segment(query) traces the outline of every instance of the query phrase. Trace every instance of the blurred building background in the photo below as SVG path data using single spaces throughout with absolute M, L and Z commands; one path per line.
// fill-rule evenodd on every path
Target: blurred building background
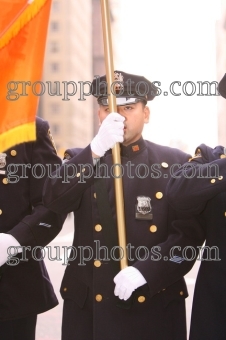
M 218 143 L 226 145 L 226 132 L 225 103 L 224 99 L 214 96 L 210 97 L 185 96 L 182 92 L 181 96 L 175 97 L 169 94 L 169 86 L 174 81 L 181 81 L 182 85 L 175 88 L 181 91 L 183 83 L 187 81 L 193 81 L 198 92 L 197 81 L 219 81 L 224 73 L 226 64 L 226 9 L 225 0 L 205 0 L 187 2 L 176 0 L 155 2 L 155 1 L 140 0 L 138 8 L 136 1 L 120 0 L 110 0 L 111 18 L 114 58 L 115 69 L 124 70 L 125 72 L 145 75 L 149 80 L 161 82 L 162 95 L 149 104 L 151 111 L 151 121 L 149 125 L 145 126 L 144 137 L 154 142 L 180 148 L 188 152 L 193 153 L 196 146 L 203 142 L 213 147 Z M 87 146 L 98 129 L 97 103 L 92 96 L 85 96 L 85 101 L 80 100 L 81 85 L 79 81 L 92 81 L 93 77 L 103 75 L 105 70 L 101 18 L 100 0 L 53 0 L 47 42 L 43 77 L 46 87 L 46 93 L 41 97 L 38 114 L 49 121 L 58 152 L 62 156 L 65 149 L 75 146 L 82 147 Z M 64 91 L 67 85 L 68 92 L 78 91 L 73 95 L 65 99 Z M 89 92 L 89 84 L 84 87 L 85 92 Z M 73 81 L 77 85 L 77 90 L 73 86 Z M 202 14 L 205 7 L 205 15 Z
M 49 93 L 46 92 L 41 98 L 39 110 L 39 115 L 50 122 L 52 132 L 58 152 L 62 156 L 63 152 L 66 148 L 74 146 L 81 147 L 88 144 L 93 134 L 93 123 L 92 100 L 79 100 L 80 86 L 79 81 L 89 81 L 92 79 L 93 71 L 92 65 L 93 61 L 92 42 L 92 32 L 93 28 L 92 21 L 92 0 L 83 1 L 65 0 L 53 0 L 52 5 L 48 33 L 44 67 L 43 81 L 46 85 L 47 90 L 47 82 L 49 82 Z M 64 91 L 75 94 L 70 96 L 64 95 Z
M 59 155 L 63 157 L 63 152 L 70 147 L 83 147 L 89 144 L 93 136 L 98 131 L 98 117 L 96 113 L 98 108 L 96 100 L 91 96 L 84 96 L 85 100 L 81 100 L 81 82 L 89 82 L 93 80 L 94 75 L 102 76 L 105 72 L 100 1 L 98 0 L 53 0 L 52 2 L 45 57 L 43 79 L 46 89 L 46 93 L 41 97 L 38 115 L 46 119 L 50 122 L 52 133 Z M 112 8 L 117 8 L 118 0 L 108 2 Z M 84 92 L 88 93 L 90 89 L 88 83 L 84 87 Z M 64 91 L 75 94 L 66 96 Z M 115 19 L 111 14 L 112 24 L 114 24 Z

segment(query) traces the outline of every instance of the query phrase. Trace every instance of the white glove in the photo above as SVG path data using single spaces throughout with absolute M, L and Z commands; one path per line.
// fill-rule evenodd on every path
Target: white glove
M 94 138 L 91 143 L 91 149 L 94 154 L 100 157 L 102 157 L 108 149 L 115 147 L 114 146 L 117 142 L 122 143 L 123 141 L 124 130 L 124 125 L 123 123 L 125 119 L 124 117 L 119 114 L 115 112 L 112 112 L 104 119 L 101 125 L 97 134 Z
M 120 271 L 114 278 L 114 281 L 116 285 L 115 287 L 114 294 L 120 298 L 126 300 L 130 297 L 134 290 L 143 285 L 147 282 L 139 270 L 132 266 L 128 266 Z
M 21 246 L 17 240 L 11 235 L 10 234 L 0 233 L 0 266 L 2 266 L 7 260 L 8 256 L 7 249 L 12 246 L 19 247 Z M 18 249 L 18 252 L 21 252 L 21 250 L 19 251 Z

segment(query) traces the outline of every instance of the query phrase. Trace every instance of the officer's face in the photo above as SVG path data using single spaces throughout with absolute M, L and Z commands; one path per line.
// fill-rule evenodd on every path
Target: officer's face
M 124 132 L 124 140 L 123 145 L 127 146 L 128 145 L 139 140 L 142 134 L 143 127 L 145 123 L 148 123 L 150 114 L 150 111 L 148 107 L 143 105 L 140 101 L 138 103 L 126 105 L 124 106 L 118 106 L 117 108 L 117 112 L 122 115 L 125 119 L 124 124 L 125 125 Z M 103 106 L 101 105 L 99 109 L 98 116 L 99 114 L 100 123 L 104 120 L 109 113 L 109 107 L 107 106 Z

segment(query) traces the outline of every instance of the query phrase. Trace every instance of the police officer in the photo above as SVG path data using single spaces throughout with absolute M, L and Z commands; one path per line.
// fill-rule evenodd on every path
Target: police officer
M 213 149 L 204 144 L 202 144 L 196 148 L 195 156 L 175 173 L 175 177 L 170 179 L 167 191 L 167 193 L 170 204 L 176 209 L 193 215 L 197 215 L 204 225 L 206 241 L 203 255 L 201 258 L 202 262 L 199 270 L 195 288 L 192 311 L 190 335 L 190 340 L 223 340 L 226 336 L 226 262 L 226 248 L 225 246 L 226 238 L 226 150 L 223 146 L 218 146 Z M 226 74 L 219 84 L 219 91 L 222 96 L 226 98 Z
M 40 118 L 36 118 L 36 130 L 37 140 L 33 142 L 22 143 L 11 148 L 0 154 L 0 270 L 0 340 L 34 340 L 37 314 L 44 312 L 56 306 L 58 302 L 48 275 L 45 265 L 42 259 L 41 248 L 51 241 L 60 231 L 64 220 L 63 216 L 54 213 L 45 208 L 42 203 L 42 188 L 46 177 L 55 169 L 55 165 L 61 166 L 61 161 L 57 155 L 55 150 L 48 123 Z M 24 253 L 21 248 L 13 249 L 8 247 L 20 247 L 20 246 L 29 247 Z M 12 256 L 18 252 L 18 256 Z
M 195 247 L 202 242 L 202 231 L 197 221 L 175 213 L 168 204 L 165 197 L 165 187 L 173 164 L 185 162 L 190 156 L 178 150 L 145 141 L 142 137 L 143 125 L 148 123 L 150 112 L 146 102 L 154 99 L 158 89 L 144 77 L 115 70 L 115 80 L 111 87 L 116 97 L 118 113 L 109 113 L 105 76 L 93 80 L 92 93 L 98 99 L 100 127 L 98 133 L 86 148 L 66 150 L 65 161 L 56 179 L 47 179 L 44 188 L 44 204 L 53 211 L 67 212 L 74 211 L 75 219 L 75 235 L 69 261 L 61 286 L 61 294 L 64 300 L 62 340 L 103 340 L 148 339 L 181 340 L 186 339 L 185 302 L 187 290 L 183 277 L 190 269 L 194 261 L 183 261 L 180 249 L 184 249 L 187 245 Z M 127 246 L 129 267 L 120 270 L 117 251 L 117 234 L 113 168 L 111 150 L 116 142 L 120 142 L 122 164 Z

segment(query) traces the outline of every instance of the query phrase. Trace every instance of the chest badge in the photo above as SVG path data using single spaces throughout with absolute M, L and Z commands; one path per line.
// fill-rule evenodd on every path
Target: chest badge
M 137 199 L 137 203 L 135 207 L 135 218 L 141 220 L 152 220 L 153 218 L 153 214 L 151 213 L 152 209 L 151 204 L 151 198 L 146 196 L 138 196 Z
M 0 174 L 5 174 L 6 172 L 5 170 L 1 170 L 2 169 L 6 166 L 6 158 L 7 154 L 5 153 L 0 153 L 0 169 Z

